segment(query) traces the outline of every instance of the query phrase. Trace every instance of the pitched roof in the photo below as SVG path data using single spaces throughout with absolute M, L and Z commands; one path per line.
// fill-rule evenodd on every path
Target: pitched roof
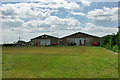
M 59 39 L 60 38 L 56 37 L 44 34 L 44 35 L 39 36 L 31 39 L 31 40 L 36 39 L 42 38 L 42 36 L 45 36 L 55 38 Z
M 60 39 L 72 36 L 78 34 L 82 34 L 93 37 L 100 38 L 102 38 L 97 36 L 86 34 L 87 33 L 78 32 L 67 36 L 65 36 Z
M 89 36 L 98 38 L 102 38 L 101 37 L 90 35 L 85 33 L 79 32 L 73 34 L 66 36 L 65 36 L 61 38 L 56 37 L 48 35 L 45 34 L 31 39 L 31 40 L 36 39 L 42 38 L 42 36 L 46 36 L 54 38 L 61 39 L 72 36 L 73 35 L 79 34 L 83 34 Z

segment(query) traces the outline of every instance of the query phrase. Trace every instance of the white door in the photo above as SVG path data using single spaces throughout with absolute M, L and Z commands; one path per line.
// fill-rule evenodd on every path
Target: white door
M 41 45 L 50 45 L 50 39 L 41 39 L 40 42 Z
M 75 38 L 75 41 L 76 45 L 80 46 L 78 45 L 84 45 L 84 40 L 85 42 L 84 38 Z
M 82 46 L 83 44 L 84 46 L 84 38 L 80 38 Z

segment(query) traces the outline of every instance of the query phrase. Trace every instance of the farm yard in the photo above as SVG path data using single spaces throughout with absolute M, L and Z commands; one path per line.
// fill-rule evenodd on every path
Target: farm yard
M 85 46 L 81 47 L 74 46 L 68 47 L 69 46 L 64 46 L 62 47 L 3 47 L 2 50 L 2 77 L 5 78 L 118 78 L 118 55 L 105 49 L 101 47 L 89 47 Z

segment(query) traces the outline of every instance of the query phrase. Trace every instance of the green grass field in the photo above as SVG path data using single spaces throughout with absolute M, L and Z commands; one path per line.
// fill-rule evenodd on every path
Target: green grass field
M 2 67 L 3 67 L 2 70 L 3 72 L 2 77 L 5 78 L 118 78 L 118 55 L 111 52 L 103 48 L 99 47 L 3 47 L 2 49 L 3 53 L 2 58 L 3 56 Z

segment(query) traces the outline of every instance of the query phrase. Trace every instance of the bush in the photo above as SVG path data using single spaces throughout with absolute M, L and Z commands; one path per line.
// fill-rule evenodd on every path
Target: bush
M 110 49 L 110 47 L 108 43 L 105 45 L 105 48 Z
M 118 52 L 118 45 L 116 45 L 112 47 L 112 51 L 117 52 Z

